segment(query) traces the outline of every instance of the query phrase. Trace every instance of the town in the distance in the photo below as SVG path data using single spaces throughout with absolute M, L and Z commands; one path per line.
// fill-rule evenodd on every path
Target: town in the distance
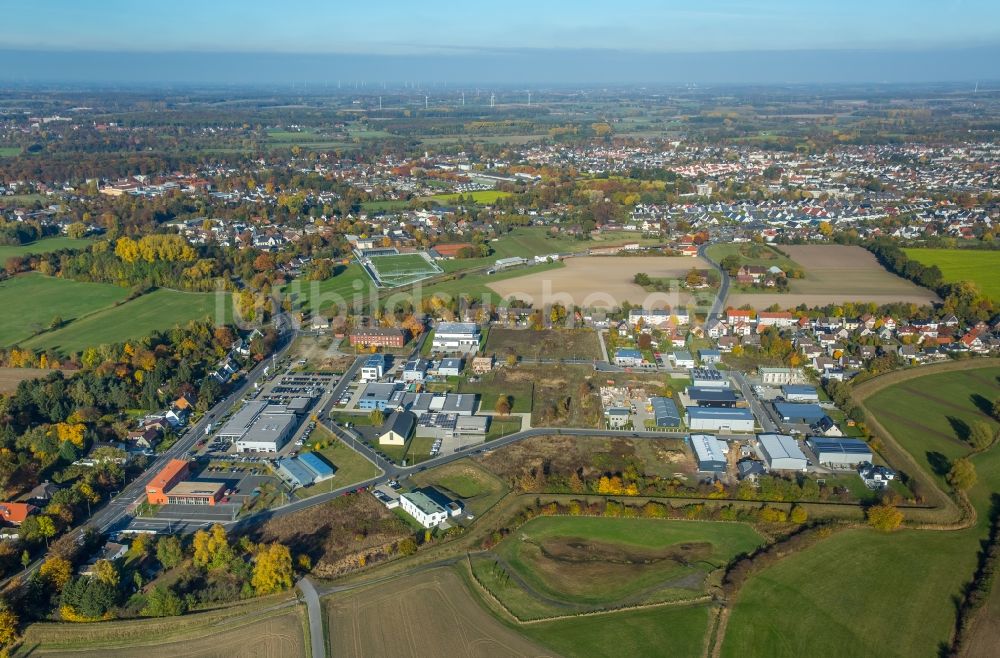
M 5 656 L 162 656 L 989 656 L 1000 643 L 1000 251 L 1000 93 L 995 83 L 754 85 L 500 85 L 349 82 L 304 86 L 114 86 L 0 84 L 0 645 Z

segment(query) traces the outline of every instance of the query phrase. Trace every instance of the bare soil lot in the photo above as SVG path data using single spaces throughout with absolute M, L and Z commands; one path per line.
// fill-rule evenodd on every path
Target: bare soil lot
M 15 390 L 20 382 L 47 376 L 54 370 L 46 369 L 24 368 L 0 368 L 0 393 L 7 393 Z M 68 376 L 72 371 L 64 371 Z
M 393 656 L 401 658 L 424 656 L 460 656 L 473 658 L 540 657 L 553 654 L 498 622 L 475 600 L 456 573 L 448 569 L 437 569 L 416 575 L 400 578 L 371 589 L 335 596 L 324 601 L 327 610 L 331 656 Z
M 490 330 L 486 348 L 486 353 L 491 353 L 502 359 L 511 354 L 527 358 L 563 359 L 596 359 L 601 357 L 597 334 L 591 329 L 557 329 L 536 331 L 529 329 L 508 329 L 496 327 Z
M 687 292 L 670 293 L 649 292 L 633 282 L 634 275 L 642 271 L 655 279 L 675 278 L 682 279 L 692 267 L 706 269 L 712 267 L 702 258 L 650 256 L 581 256 L 566 259 L 564 267 L 488 283 L 490 288 L 505 298 L 513 296 L 539 307 L 554 303 L 595 308 L 613 308 L 625 301 L 649 307 L 686 305 L 690 296 Z
M 939 300 L 935 294 L 885 270 L 870 252 L 858 246 L 832 245 L 795 245 L 779 247 L 805 268 L 805 278 L 792 280 L 789 294 L 769 294 L 742 293 L 731 295 L 726 304 L 737 307 L 748 304 L 759 310 L 776 303 L 783 308 L 791 308 L 804 303 L 809 307 L 848 302 L 871 302 L 878 304 L 901 302 L 926 304 Z

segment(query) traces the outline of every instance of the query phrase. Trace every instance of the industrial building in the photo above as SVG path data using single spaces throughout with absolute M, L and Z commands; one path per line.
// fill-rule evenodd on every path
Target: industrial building
M 695 362 L 693 357 L 690 352 L 681 350 L 673 352 L 670 356 L 670 359 L 676 368 L 680 368 L 691 369 L 695 367 Z
M 650 402 L 656 427 L 661 427 L 672 428 L 681 426 L 680 414 L 674 400 L 664 397 L 651 397 Z
M 605 415 L 609 429 L 619 429 L 627 427 L 630 422 L 630 409 L 622 407 L 612 407 L 605 410 Z
M 376 381 L 382 378 L 384 374 L 386 365 L 385 355 L 381 354 L 372 354 L 367 358 L 362 366 L 360 375 L 362 382 L 367 382 Z
M 694 368 L 691 370 L 692 382 L 692 386 L 696 388 L 729 388 L 730 385 L 728 380 L 723 373 L 714 368 Z
M 689 429 L 694 430 L 742 432 L 750 432 L 754 430 L 755 420 L 750 410 L 745 408 L 721 408 L 699 407 L 687 407 L 686 412 L 686 421 Z
M 727 466 L 726 457 L 727 447 L 725 443 L 714 436 L 706 434 L 690 434 L 689 442 L 694 452 L 699 471 L 708 472 L 720 472 L 725 471 Z
M 805 404 L 782 402 L 776 402 L 772 404 L 778 416 L 783 422 L 793 424 L 813 424 L 826 416 L 826 412 L 822 408 L 815 404 Z
M 459 358 L 446 358 L 441 360 L 437 372 L 439 376 L 460 376 L 463 368 L 463 360 Z
M 475 352 L 479 350 L 481 336 L 479 326 L 473 323 L 440 322 L 435 329 L 431 347 L 436 351 L 455 352 Z
M 796 403 L 819 403 L 819 398 L 818 393 L 815 387 L 804 385 L 785 385 L 781 387 L 782 395 L 787 402 Z
M 702 364 L 709 365 L 713 365 L 719 363 L 721 360 L 721 354 L 719 350 L 715 349 L 701 349 L 699 352 L 699 357 Z
M 834 468 L 851 468 L 863 463 L 872 461 L 873 453 L 866 442 L 856 439 L 833 439 L 818 437 L 811 437 L 806 441 L 816 456 L 817 463 Z
M 632 348 L 618 348 L 615 353 L 614 358 L 615 365 L 626 367 L 635 367 L 641 365 L 643 361 L 643 357 L 640 350 Z
M 222 499 L 225 483 L 204 481 L 184 481 L 190 474 L 191 463 L 185 460 L 173 459 L 160 471 L 153 478 L 145 487 L 147 501 L 150 505 L 181 504 L 214 506 Z
M 421 382 L 425 379 L 427 371 L 429 367 L 429 363 L 426 359 L 419 358 L 408 361 L 404 366 L 402 373 L 402 380 L 407 383 L 417 382 Z
M 758 367 L 758 374 L 763 384 L 768 385 L 785 385 L 806 382 L 804 373 L 801 369 L 797 368 L 775 367 Z
M 229 420 L 218 430 L 217 436 L 221 438 L 227 438 L 231 440 L 236 440 L 240 438 L 248 431 L 250 427 L 269 404 L 265 401 L 249 401 L 241 409 L 231 416 Z
M 467 437 L 478 438 L 485 438 L 490 422 L 490 416 L 461 416 L 456 414 L 431 412 L 424 414 L 418 418 L 416 426 L 416 436 L 420 437 L 439 438 Z
M 691 386 L 686 389 L 685 394 L 695 406 L 702 407 L 729 408 L 735 407 L 738 399 L 734 391 L 728 389 L 695 387 Z
M 332 478 L 335 472 L 335 468 L 313 452 L 307 452 L 295 458 L 285 458 L 277 460 L 275 467 L 277 474 L 288 484 L 293 487 L 305 487 Z
M 807 458 L 795 440 L 791 436 L 778 434 L 760 434 L 758 438 L 761 452 L 770 470 L 782 470 L 805 471 L 808 465 Z
M 288 441 L 298 424 L 297 416 L 293 413 L 270 413 L 265 409 L 241 438 L 236 441 L 237 452 L 279 452 Z
M 396 385 L 389 383 L 369 383 L 363 391 L 357 403 L 357 408 L 365 410 L 383 410 L 387 408 L 396 390 Z

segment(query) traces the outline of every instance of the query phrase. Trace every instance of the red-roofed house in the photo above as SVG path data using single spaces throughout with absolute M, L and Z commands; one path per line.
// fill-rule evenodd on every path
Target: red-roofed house
M 33 505 L 27 503 L 11 502 L 2 502 L 0 505 L 0 516 L 5 522 L 19 526 L 28 516 L 37 512 L 38 508 Z

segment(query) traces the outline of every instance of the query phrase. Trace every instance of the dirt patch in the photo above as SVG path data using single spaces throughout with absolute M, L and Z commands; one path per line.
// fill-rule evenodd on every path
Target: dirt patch
M 20 368 L 0 368 L 0 393 L 7 393 L 15 391 L 20 382 L 48 376 L 48 375 L 55 371 L 50 369 Z M 63 372 L 68 378 L 75 371 L 70 371 L 64 370 Z
M 713 548 L 709 542 L 690 542 L 663 548 L 647 548 L 609 543 L 577 537 L 560 537 L 543 540 L 539 545 L 542 555 L 549 559 L 568 564 L 587 564 L 597 562 L 625 565 L 645 565 L 654 564 L 664 561 L 671 561 L 684 565 L 711 556 Z
M 596 359 L 601 357 L 597 334 L 591 330 L 551 330 L 509 329 L 495 327 L 490 330 L 486 350 L 501 359 L 511 354 L 531 359 L 538 358 L 552 359 L 565 358 L 573 358 Z
M 324 600 L 328 616 L 331 656 L 391 656 L 405 658 L 424 656 L 460 656 L 474 658 L 540 657 L 552 654 L 498 621 L 475 600 L 455 573 L 447 569 L 437 569 L 420 574 L 402 577 L 374 588 Z
M 748 304 L 760 310 L 776 303 L 783 308 L 792 308 L 802 303 L 810 307 L 849 302 L 871 302 L 879 305 L 899 302 L 921 304 L 927 304 L 940 300 L 935 294 L 885 270 L 870 252 L 858 246 L 832 245 L 784 245 L 779 247 L 805 269 L 805 278 L 791 280 L 790 293 L 763 294 L 743 293 L 731 295 L 726 302 L 730 306 L 737 307 Z
M 655 279 L 682 279 L 692 267 L 703 270 L 712 267 L 701 258 L 652 256 L 648 257 L 581 256 L 566 259 L 564 267 L 488 283 L 489 287 L 505 299 L 513 296 L 539 307 L 554 303 L 593 308 L 613 308 L 627 301 L 640 306 L 655 307 L 686 305 L 691 295 L 681 291 L 674 293 L 649 292 L 633 282 L 635 274 L 643 272 Z

